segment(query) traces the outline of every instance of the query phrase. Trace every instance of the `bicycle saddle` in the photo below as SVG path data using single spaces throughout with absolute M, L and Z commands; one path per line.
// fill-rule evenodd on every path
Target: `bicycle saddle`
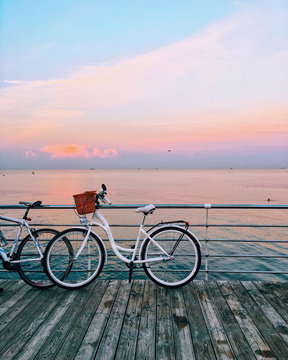
M 20 201 L 19 204 L 21 204 L 31 207 L 29 208 L 38 207 L 42 204 L 42 201 L 30 202 L 24 201 Z
M 143 213 L 146 215 L 151 214 L 153 213 L 156 207 L 152 204 L 142 207 L 137 208 L 136 211 L 138 213 L 142 212 Z

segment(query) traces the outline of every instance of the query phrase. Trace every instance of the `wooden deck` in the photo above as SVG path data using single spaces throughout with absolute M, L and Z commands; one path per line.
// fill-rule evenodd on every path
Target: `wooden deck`
M 69 291 L 55 287 L 48 290 L 39 290 L 31 288 L 21 281 L 0 280 L 0 284 L 5 290 L 0 296 L 0 359 L 49 359 L 110 359 L 126 360 L 131 359 L 247 359 L 288 359 L 288 283 L 248 282 L 214 282 L 196 281 L 179 290 L 169 290 L 156 286 L 152 282 L 137 280 L 130 284 L 126 281 L 98 281 L 84 289 Z

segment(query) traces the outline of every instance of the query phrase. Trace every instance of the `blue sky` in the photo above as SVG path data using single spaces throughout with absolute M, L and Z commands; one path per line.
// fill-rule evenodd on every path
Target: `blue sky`
M 151 51 L 158 48 L 183 39 L 195 33 L 207 24 L 232 12 L 235 8 L 234 1 L 224 0 L 215 1 L 211 0 L 206 0 L 204 5 L 199 5 L 199 1 L 147 1 L 103 1 L 87 0 L 83 1 L 67 0 L 44 0 L 40 1 L 30 0 L 3 0 L 0 5 L 1 13 L 1 28 L 2 32 L 1 41 L 1 79 L 18 80 L 47 79 L 67 74 L 75 67 L 84 63 L 108 61 Z
M 115 167 L 288 167 L 288 70 L 288 0 L 278 0 L 132 1 L 60 0 L 2 0 L 0 4 L 0 61 L 1 129 L 2 135 L 0 168 Z M 172 149 L 167 157 L 167 149 Z

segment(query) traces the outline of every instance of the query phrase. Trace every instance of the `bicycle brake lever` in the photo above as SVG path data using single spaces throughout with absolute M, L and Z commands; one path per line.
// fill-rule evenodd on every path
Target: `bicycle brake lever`
M 103 202 L 109 205 L 113 204 L 112 203 L 106 196 L 104 199 L 103 197 Z

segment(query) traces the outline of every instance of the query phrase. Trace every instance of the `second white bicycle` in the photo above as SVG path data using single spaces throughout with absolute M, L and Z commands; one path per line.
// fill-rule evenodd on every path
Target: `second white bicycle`
M 122 247 L 116 244 L 108 222 L 100 212 L 100 202 L 111 204 L 106 196 L 107 190 L 104 183 L 98 193 L 94 192 L 95 211 L 89 224 L 85 216 L 80 217 L 81 226 L 68 229 L 58 234 L 48 245 L 45 252 L 45 266 L 47 274 L 52 281 L 59 286 L 68 289 L 80 288 L 86 286 L 95 280 L 101 272 L 107 257 L 106 247 L 101 237 L 92 230 L 92 226 L 99 226 L 106 233 L 112 249 L 116 256 L 129 267 L 129 280 L 131 280 L 133 269 L 137 266 L 142 266 L 148 277 L 158 285 L 169 288 L 174 288 L 182 286 L 193 280 L 199 271 L 201 263 L 201 248 L 200 243 L 194 234 L 188 229 L 189 223 L 182 221 L 160 223 L 145 232 L 144 227 L 146 216 L 153 213 L 155 209 L 154 204 L 138 208 L 136 212 L 143 213 L 143 220 L 140 225 L 135 245 L 131 248 Z

